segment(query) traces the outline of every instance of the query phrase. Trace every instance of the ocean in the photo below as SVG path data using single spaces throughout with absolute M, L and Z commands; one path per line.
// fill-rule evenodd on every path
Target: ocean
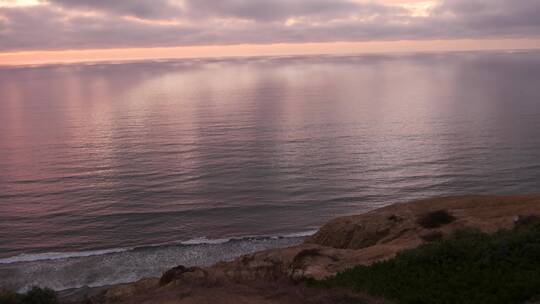
M 23 290 L 33 285 L 47 286 L 57 290 L 128 282 L 157 275 L 175 265 L 207 265 L 255 251 L 298 244 L 330 218 L 364 212 L 391 204 L 429 197 L 474 194 L 520 194 L 540 192 L 540 51 L 476 52 L 417 54 L 229 58 L 0 67 L 0 287 Z

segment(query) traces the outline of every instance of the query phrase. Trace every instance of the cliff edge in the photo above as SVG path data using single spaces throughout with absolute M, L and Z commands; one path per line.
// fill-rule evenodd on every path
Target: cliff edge
M 114 286 L 103 291 L 98 295 L 85 299 L 85 303 L 269 303 L 387 303 L 383 300 L 342 291 L 317 290 L 304 287 L 301 282 L 307 278 L 322 279 L 358 265 L 366 265 L 394 257 L 397 253 L 447 236 L 457 229 L 466 228 L 475 228 L 489 233 L 513 227 L 515 223 L 531 216 L 540 216 L 540 195 L 524 195 L 520 196 L 468 196 L 430 199 L 393 205 L 362 214 L 334 219 L 321 227 L 317 233 L 309 238 L 302 245 L 281 249 L 275 249 L 242 256 L 231 262 L 224 262 L 205 268 L 179 266 L 166 272 L 160 279 L 145 279 L 135 283 Z

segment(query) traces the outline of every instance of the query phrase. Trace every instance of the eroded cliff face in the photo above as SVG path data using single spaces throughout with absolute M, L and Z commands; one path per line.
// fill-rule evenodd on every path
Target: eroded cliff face
M 299 283 L 302 279 L 309 278 L 321 279 L 359 264 L 368 264 L 393 257 L 400 251 L 417 247 L 421 244 L 447 235 L 456 229 L 465 228 L 476 228 L 486 232 L 493 232 L 500 229 L 510 228 L 518 221 L 526 216 L 540 215 L 540 195 L 523 196 L 472 196 L 424 200 L 381 208 L 364 214 L 340 218 L 330 221 L 302 245 L 289 248 L 264 251 L 244 256 L 230 262 L 223 262 L 207 268 L 193 268 L 177 267 L 169 271 L 161 279 L 147 279 L 136 283 L 116 286 L 93 298 L 91 303 L 336 303 L 384 303 L 384 301 L 360 295 L 354 295 L 340 291 L 332 292 L 306 289 Z M 431 224 L 421 220 L 426 218 L 435 222 Z
M 530 195 L 526 196 L 469 196 L 446 198 L 430 199 L 401 204 L 392 205 L 363 214 L 334 219 L 321 227 L 317 233 L 305 242 L 335 248 L 368 251 L 380 251 L 380 258 L 387 258 L 404 249 L 413 248 L 424 242 L 427 235 L 437 232 L 445 235 L 457 229 L 468 227 L 480 229 L 485 232 L 493 232 L 500 229 L 511 228 L 518 217 L 534 214 L 540 214 L 540 195 Z M 426 228 L 419 224 L 419 219 L 429 214 L 441 210 L 446 211 L 456 219 L 452 222 L 433 228 Z

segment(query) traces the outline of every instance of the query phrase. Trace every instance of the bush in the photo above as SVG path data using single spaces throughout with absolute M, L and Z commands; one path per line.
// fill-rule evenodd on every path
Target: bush
M 0 296 L 0 304 L 58 304 L 57 294 L 52 290 L 47 288 L 41 289 L 43 288 L 34 287 L 25 294 L 9 293 L 4 294 Z
M 517 216 L 515 220 L 514 221 L 514 225 L 517 227 L 525 227 L 538 224 L 539 222 L 540 224 L 540 217 L 536 215 L 529 215 L 525 216 Z
M 444 235 L 443 234 L 442 232 L 438 231 L 431 231 L 427 233 L 420 236 L 424 241 L 429 242 L 433 242 L 442 239 Z
M 403 252 L 393 259 L 368 266 L 360 266 L 338 274 L 334 277 L 323 281 L 310 281 L 309 284 L 315 287 L 334 288 L 347 288 L 406 304 L 446 304 L 450 303 L 473 304 L 483 303 L 496 304 L 524 303 L 540 295 L 540 224 L 532 226 L 517 227 L 512 230 L 505 230 L 489 235 L 473 230 L 458 231 L 448 238 L 423 245 L 415 249 Z
M 438 228 L 444 225 L 446 225 L 455 221 L 455 217 L 450 214 L 445 210 L 440 210 L 436 211 L 430 212 L 421 216 L 417 221 L 419 225 L 425 228 L 430 229 Z
M 1 292 L 0 290 L 0 304 L 17 304 L 21 303 L 22 295 L 14 293 L 8 292 Z

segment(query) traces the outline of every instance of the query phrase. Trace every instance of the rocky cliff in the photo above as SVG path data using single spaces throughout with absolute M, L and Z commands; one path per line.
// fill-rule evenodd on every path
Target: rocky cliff
M 112 286 L 84 303 L 339 303 L 383 303 L 385 301 L 342 291 L 324 291 L 305 288 L 301 282 L 305 278 L 324 278 L 351 267 L 391 258 L 399 252 L 439 238 L 443 238 L 454 230 L 466 227 L 475 228 L 488 232 L 509 228 L 533 215 L 540 216 L 540 195 L 522 196 L 472 196 L 432 199 L 394 205 L 358 215 L 335 219 L 326 224 L 303 244 L 295 247 L 265 251 L 241 257 L 231 262 L 223 262 L 207 268 L 187 268 L 179 266 L 166 272 L 161 279 L 147 279 L 131 284 Z

